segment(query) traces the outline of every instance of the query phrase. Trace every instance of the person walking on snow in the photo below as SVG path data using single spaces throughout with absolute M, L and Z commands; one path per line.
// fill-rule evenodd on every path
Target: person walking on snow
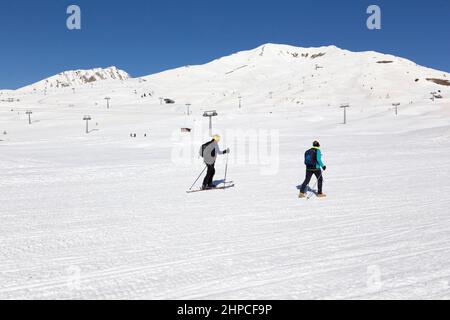
M 311 179 L 314 174 L 318 180 L 318 197 L 325 197 L 326 195 L 322 193 L 322 189 L 323 183 L 322 173 L 321 169 L 326 170 L 326 167 L 322 161 L 322 154 L 320 148 L 320 144 L 317 140 L 313 142 L 313 147 L 305 152 L 306 177 L 301 187 L 299 197 L 302 198 L 306 197 L 306 189 L 309 184 Z
M 215 163 L 217 156 L 217 154 L 221 155 L 226 154 L 230 152 L 229 148 L 223 151 L 220 150 L 218 143 L 220 140 L 220 135 L 214 135 L 211 141 L 207 142 L 208 143 L 203 144 L 200 150 L 200 156 L 203 157 L 205 163 L 207 167 L 207 173 L 203 181 L 202 188 L 203 190 L 208 189 L 215 188 L 215 185 L 213 183 L 213 178 L 215 174 Z

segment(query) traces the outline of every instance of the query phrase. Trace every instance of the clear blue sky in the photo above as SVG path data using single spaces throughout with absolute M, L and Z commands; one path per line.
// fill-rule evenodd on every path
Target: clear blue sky
M 72 0 L 0 0 L 0 88 L 12 89 L 29 84 L 65 70 L 98 67 L 116 66 L 125 70 L 135 77 L 189 64 L 202 64 L 216 58 L 242 50 L 253 48 L 267 42 L 288 44 L 307 47 L 333 44 L 353 51 L 372 50 L 403 56 L 423 65 L 450 72 L 450 0 L 256 0 Z M 66 27 L 66 9 L 71 4 L 80 5 L 82 12 L 82 31 L 69 31 Z M 371 4 L 378 4 L 382 10 L 382 31 L 371 31 L 366 28 L 366 9 Z

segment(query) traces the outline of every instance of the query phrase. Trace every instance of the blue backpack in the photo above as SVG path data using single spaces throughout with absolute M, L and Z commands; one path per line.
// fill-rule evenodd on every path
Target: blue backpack
M 314 149 L 310 149 L 305 152 L 305 160 L 304 162 L 307 168 L 312 169 L 316 169 L 317 167 L 317 151 Z

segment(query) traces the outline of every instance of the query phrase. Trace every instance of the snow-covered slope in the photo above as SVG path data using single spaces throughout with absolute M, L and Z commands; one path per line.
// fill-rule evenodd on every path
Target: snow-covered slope
M 426 100 L 432 97 L 430 93 L 438 90 L 450 92 L 449 86 L 439 85 L 426 79 L 433 78 L 450 81 L 450 74 L 420 66 L 406 59 L 375 52 L 351 52 L 332 46 L 316 48 L 300 48 L 286 45 L 266 44 L 255 49 L 234 54 L 200 66 L 189 66 L 149 76 L 145 78 L 150 84 L 176 99 L 182 99 L 187 95 L 195 95 L 197 103 L 208 103 L 218 105 L 235 104 L 239 96 L 249 102 L 267 105 L 281 104 L 294 106 L 331 105 L 363 101 L 375 105 L 397 102 L 408 103 Z
M 181 68 L 146 77 L 119 81 L 96 81 L 89 85 L 39 90 L 2 91 L 0 101 L 0 299 L 321 299 L 450 298 L 450 199 L 446 196 L 450 191 L 450 93 L 445 81 L 450 74 L 418 66 L 404 59 L 373 52 L 354 53 L 332 47 L 306 49 L 270 44 L 201 65 Z M 210 108 L 219 111 L 213 122 L 214 131 L 222 134 L 221 148 L 230 147 L 231 154 L 217 158 L 215 179 L 218 184 L 226 177 L 237 185 L 232 189 L 189 194 L 185 193 L 204 167 L 197 150 L 208 138 L 208 120 L 201 115 Z M 297 187 L 304 178 L 303 154 L 313 140 L 320 140 L 327 169 L 324 173 L 326 199 L 299 200 Z M 345 101 L 351 104 L 344 126 L 339 105 Z M 162 105 L 159 98 L 173 98 L 177 103 Z M 401 102 L 397 116 L 392 109 L 393 102 Z M 91 115 L 87 135 L 84 115 Z M 441 79 L 443 84 L 427 81 L 426 77 Z M 431 91 L 443 97 L 431 101 Z M 185 126 L 192 129 L 191 133 L 180 132 Z M 185 103 L 192 103 L 187 117 Z M 26 110 L 32 110 L 30 123 Z
M 69 71 L 18 90 L 22 92 L 39 91 L 54 95 L 65 93 L 71 87 L 89 84 L 91 88 L 95 87 L 94 96 L 103 90 L 103 95 L 110 93 L 113 86 L 116 93 L 128 94 L 128 102 L 137 98 L 138 103 L 141 95 L 150 93 L 153 98 L 164 97 L 171 98 L 178 102 L 227 108 L 236 106 L 240 97 L 242 105 L 301 107 L 322 106 L 335 106 L 343 103 L 362 104 L 369 106 L 388 105 L 399 102 L 405 104 L 427 101 L 434 97 L 450 98 L 450 77 L 449 73 L 420 66 L 409 60 L 375 52 L 352 52 L 332 46 L 313 48 L 302 48 L 285 45 L 266 44 L 254 49 L 241 52 L 198 66 L 188 66 L 132 80 L 127 73 L 114 67 L 103 69 Z M 99 85 L 100 80 L 124 80 L 110 85 Z
M 29 86 L 19 89 L 19 91 L 32 91 L 43 90 L 45 91 L 54 89 L 71 87 L 71 88 L 106 80 L 126 80 L 131 78 L 129 74 L 113 66 L 104 69 L 102 68 L 98 68 L 87 70 L 78 70 L 66 71 L 38 82 Z

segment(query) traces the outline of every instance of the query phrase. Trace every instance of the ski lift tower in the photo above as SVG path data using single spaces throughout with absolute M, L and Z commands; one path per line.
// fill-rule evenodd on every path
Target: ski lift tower
M 110 102 L 111 98 L 109 97 L 105 97 L 105 99 L 107 102 L 107 109 L 111 108 L 110 107 Z
M 87 115 L 86 114 L 83 118 L 84 121 L 86 121 L 86 134 L 90 133 L 89 132 L 88 123 L 91 119 L 92 120 L 91 116 Z
M 190 108 L 191 104 L 190 103 L 186 103 L 187 110 L 186 111 L 184 119 L 184 127 L 182 128 L 181 129 L 182 132 L 191 132 L 191 128 L 188 128 L 187 125 L 187 120 L 191 113 Z
M 190 109 L 191 104 L 189 103 L 186 104 L 187 109 L 187 113 L 186 111 L 187 116 L 189 116 L 191 114 Z
M 203 115 L 203 117 L 209 117 L 209 135 L 212 136 L 212 117 L 218 116 L 218 115 L 215 109 L 211 111 L 205 111 Z
M 346 124 L 347 122 L 347 108 L 351 107 L 350 106 L 349 104 L 344 104 L 339 107 L 342 108 L 344 111 L 344 120 L 343 124 Z
M 392 104 L 395 108 L 395 115 L 398 115 L 398 108 L 400 105 L 400 103 L 394 103 Z
M 28 116 L 29 123 L 31 126 L 31 114 L 34 113 L 30 110 L 27 110 L 26 113 Z

